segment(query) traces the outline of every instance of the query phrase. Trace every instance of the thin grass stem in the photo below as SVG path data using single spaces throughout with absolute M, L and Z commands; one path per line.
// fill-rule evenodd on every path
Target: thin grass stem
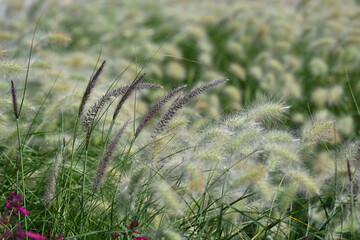
M 19 120 L 17 119 L 16 118 L 17 134 L 19 148 L 20 162 L 21 169 L 22 187 L 22 193 L 24 205 L 25 210 L 26 208 L 26 189 L 24 169 L 23 154 L 21 140 L 21 136 L 19 124 Z M 27 216 L 24 216 L 25 224 L 25 229 L 27 232 Z

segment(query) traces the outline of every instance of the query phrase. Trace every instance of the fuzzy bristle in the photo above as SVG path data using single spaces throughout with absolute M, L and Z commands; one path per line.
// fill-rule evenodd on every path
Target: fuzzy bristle
M 44 201 L 45 205 L 50 205 L 54 198 L 56 183 L 57 178 L 60 164 L 61 161 L 63 156 L 62 155 L 62 149 L 63 147 L 61 143 L 59 145 L 59 149 L 56 157 L 55 162 L 49 174 L 46 187 L 45 188 Z
M 93 122 L 96 116 L 107 103 L 112 99 L 124 94 L 128 90 L 129 86 L 123 86 L 110 91 L 104 95 L 93 104 L 88 110 L 82 122 L 84 127 L 90 127 Z M 136 90 L 145 89 L 150 89 L 163 88 L 162 86 L 157 84 L 151 83 L 139 83 L 136 88 Z

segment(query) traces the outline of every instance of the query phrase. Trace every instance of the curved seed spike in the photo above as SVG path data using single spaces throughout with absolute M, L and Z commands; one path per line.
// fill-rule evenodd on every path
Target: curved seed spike
M 145 73 L 142 75 L 136 80 L 132 83 L 124 94 L 123 96 L 118 103 L 114 112 L 113 119 L 114 120 L 115 120 L 122 106 L 130 95 L 136 88 L 141 81 L 143 81 L 144 77 L 145 77 L 146 73 Z
M 153 137 L 163 131 L 166 126 L 175 115 L 178 110 L 180 109 L 192 99 L 199 95 L 200 94 L 210 89 L 228 81 L 228 79 L 220 79 L 218 80 L 214 80 L 197 87 L 192 90 L 187 94 L 182 97 L 179 96 L 165 113 L 162 117 L 160 121 L 158 123 L 153 135 Z
M 158 100 L 156 102 L 153 106 L 148 112 L 139 125 L 137 129 L 135 134 L 135 138 L 136 138 L 144 127 L 150 120 L 166 103 L 167 102 L 180 91 L 184 89 L 187 86 L 185 85 L 182 86 L 177 88 L 171 91 L 165 95 L 165 96 Z
M 118 97 L 119 95 L 123 95 L 127 90 L 130 86 L 124 86 L 117 88 L 109 92 L 104 95 L 93 104 L 88 110 L 82 122 L 83 123 L 83 127 L 87 127 L 91 126 L 92 123 L 97 114 L 105 105 L 107 103 L 113 98 L 111 97 Z M 136 88 L 136 90 L 143 89 L 148 89 L 163 88 L 162 86 L 157 84 L 151 83 L 140 83 Z
M 78 118 L 80 118 L 84 109 L 86 103 L 93 89 L 94 88 L 99 76 L 103 69 L 106 62 L 107 61 L 103 61 L 103 62 L 99 68 L 89 82 L 83 96 L 79 109 Z

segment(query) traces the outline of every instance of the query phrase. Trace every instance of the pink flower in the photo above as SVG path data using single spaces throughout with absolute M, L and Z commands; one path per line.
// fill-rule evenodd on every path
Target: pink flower
M 63 238 L 64 234 L 57 234 L 56 236 L 56 240 L 66 240 Z
M 144 237 L 138 236 L 133 236 L 133 234 L 141 234 L 140 232 L 135 229 L 139 226 L 139 222 L 134 220 L 131 220 L 131 224 L 130 225 L 126 224 L 125 226 L 131 231 L 127 232 L 122 232 L 123 235 L 128 235 L 132 237 L 132 239 L 137 240 L 150 240 Z M 118 233 L 114 233 L 111 235 L 115 238 L 119 237 L 119 235 Z
M 10 228 L 6 228 L 10 230 L 6 230 L 4 234 L 0 235 L 1 240 L 2 239 L 11 239 L 24 240 L 28 238 L 29 238 L 37 240 L 44 240 L 48 239 L 44 235 L 33 232 L 27 231 L 23 231 L 21 228 L 20 224 L 14 225 L 12 219 L 16 218 L 16 214 L 14 215 L 11 214 L 9 215 L 8 211 L 11 213 L 11 212 L 16 211 L 20 212 L 23 216 L 29 215 L 31 213 L 20 204 L 23 200 L 22 196 L 19 193 L 17 196 L 13 190 L 8 196 L 7 200 L 5 201 L 5 205 L 4 207 L 9 210 L 4 213 L 6 214 L 4 215 L 2 214 L 0 221 L 3 224 L 8 224 L 12 228 L 16 227 L 15 231 L 11 231 Z M 10 221 L 7 221 L 5 216 L 10 217 Z
M 8 199 L 12 199 L 15 195 L 15 192 L 13 191 L 11 191 L 8 196 Z
M 24 235 L 29 237 L 33 239 L 40 240 L 46 240 L 46 237 L 43 235 L 31 232 L 24 232 Z
M 133 232 L 133 233 L 140 234 L 140 232 L 136 230 L 135 229 L 139 226 L 139 222 L 135 221 L 136 220 L 131 220 L 131 224 L 130 225 L 126 224 L 125 226 Z
M 19 202 L 22 202 L 23 200 L 22 196 L 19 193 L 16 197 L 15 194 L 15 192 L 11 192 L 8 197 L 8 201 L 5 201 L 5 207 L 9 210 L 16 210 L 20 212 L 23 216 L 31 214 L 30 213 L 30 212 L 24 208 L 22 206 Z
M 16 230 L 16 231 L 12 233 L 12 232 L 9 231 L 7 235 L 1 237 L 5 237 L 5 239 L 10 239 L 25 240 L 27 236 L 28 237 L 32 239 L 39 240 L 46 240 L 47 238 L 43 235 L 37 233 L 26 231 L 21 230 L 21 229 L 20 225 L 17 225 Z
M 135 236 L 131 237 L 136 240 L 150 240 L 144 237 L 133 237 Z
M 117 233 L 115 232 L 112 234 L 113 238 L 118 238 L 120 235 Z
M 17 210 L 24 216 L 28 215 L 31 213 L 29 211 L 25 209 L 20 205 L 17 207 Z
M 131 220 L 131 222 L 130 227 L 127 223 L 125 226 L 130 229 L 134 229 L 138 227 L 139 226 L 139 222 L 135 221 L 136 220 Z

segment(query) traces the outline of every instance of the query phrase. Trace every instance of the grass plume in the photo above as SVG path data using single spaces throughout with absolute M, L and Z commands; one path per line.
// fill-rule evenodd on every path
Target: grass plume
M 157 125 L 153 136 L 155 136 L 162 132 L 171 119 L 175 116 L 176 112 L 180 109 L 192 99 L 204 92 L 210 89 L 228 81 L 228 79 L 220 79 L 218 80 L 214 80 L 195 88 L 188 93 L 183 96 L 179 96 L 165 113 L 160 120 Z
M 107 93 L 100 98 L 90 107 L 86 113 L 82 123 L 84 127 L 90 127 L 93 122 L 98 112 L 113 98 L 115 98 L 126 93 L 129 87 L 130 86 L 124 86 L 115 89 Z M 145 89 L 153 89 L 162 88 L 162 86 L 157 84 L 151 83 L 140 83 L 136 86 L 136 90 Z
M 187 86 L 185 85 L 177 88 L 176 88 L 168 93 L 163 97 L 157 101 L 156 102 L 148 112 L 139 125 L 135 133 L 135 139 L 139 135 L 141 131 L 149 121 L 165 104 L 180 91 L 184 89 Z
M 56 185 L 56 181 L 58 174 L 60 163 L 62 159 L 62 146 L 60 142 L 59 147 L 59 149 L 53 166 L 48 176 L 46 187 L 45 186 L 44 201 L 45 205 L 50 205 L 54 198 L 55 189 Z
M 90 80 L 83 95 L 83 97 L 81 101 L 80 108 L 79 106 L 78 118 L 80 118 L 82 114 L 86 103 L 91 93 L 94 88 L 99 76 L 101 73 L 104 67 L 106 61 L 103 61 L 103 62 L 99 68 Z

